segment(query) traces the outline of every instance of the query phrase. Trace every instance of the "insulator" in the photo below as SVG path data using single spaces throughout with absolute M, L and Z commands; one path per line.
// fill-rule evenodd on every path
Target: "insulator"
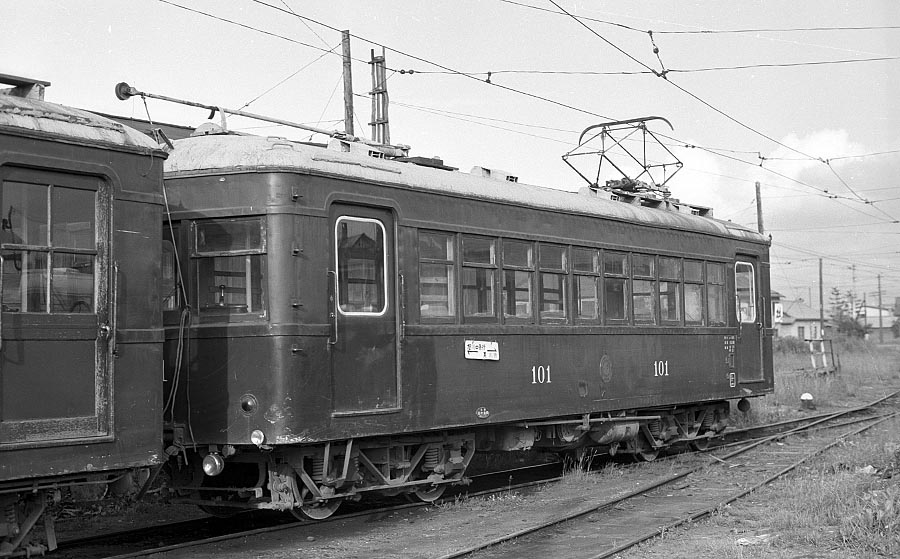
M 439 463 L 440 459 L 440 448 L 436 447 L 430 447 L 426 452 L 423 461 L 423 469 L 430 471 L 434 469 Z

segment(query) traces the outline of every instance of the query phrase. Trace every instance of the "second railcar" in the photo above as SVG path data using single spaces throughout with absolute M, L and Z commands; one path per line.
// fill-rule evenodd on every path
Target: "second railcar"
M 159 301 L 162 200 L 162 166 L 166 153 L 143 134 L 92 113 L 44 101 L 41 92 L 47 83 L 2 75 L 0 81 L 17 87 L 0 96 L 0 304 L 0 556 L 30 555 L 55 547 L 51 519 L 45 518 L 45 536 L 32 532 L 47 504 L 62 487 L 83 484 L 104 484 L 127 470 L 162 463 L 162 318 Z
M 166 186 L 172 206 L 167 246 L 167 374 L 178 395 L 171 423 L 174 444 L 182 449 L 179 488 L 194 501 L 222 513 L 235 506 L 288 509 L 316 519 L 330 515 L 340 502 L 368 492 L 411 493 L 430 501 L 450 483 L 460 481 L 475 450 L 540 448 L 559 452 L 594 447 L 652 458 L 658 450 L 679 441 L 700 445 L 726 427 L 730 401 L 760 395 L 773 390 L 767 239 L 738 225 L 686 213 L 667 201 L 627 204 L 596 192 L 571 193 L 385 159 L 377 148 L 333 139 L 330 149 L 277 139 L 222 134 L 180 139 L 166 164 Z

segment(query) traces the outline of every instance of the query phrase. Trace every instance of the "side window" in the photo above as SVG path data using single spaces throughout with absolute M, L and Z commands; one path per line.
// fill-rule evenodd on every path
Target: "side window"
M 419 236 L 419 279 L 420 313 L 423 318 L 451 318 L 456 316 L 456 301 L 455 236 L 451 234 L 420 231 Z
M 481 318 L 496 317 L 494 292 L 496 267 L 496 241 L 491 238 L 468 236 L 462 236 L 463 263 L 462 268 L 463 314 L 464 318 Z
M 568 265 L 567 256 L 567 247 L 558 245 L 540 244 L 539 249 L 540 285 L 540 320 L 554 321 L 567 320 L 567 293 L 566 289 Z
M 632 254 L 632 295 L 634 324 L 652 324 L 656 322 L 656 316 L 654 291 L 655 267 L 655 257 L 648 255 Z
M 707 294 L 709 318 L 709 325 L 714 326 L 721 326 L 726 325 L 727 320 L 725 302 L 725 269 L 724 264 L 718 263 L 707 263 Z
M 704 282 L 704 269 L 702 261 L 684 260 L 684 307 L 685 323 L 688 325 L 703 325 L 703 320 L 704 298 L 703 294 Z
M 737 262 L 735 265 L 735 279 L 736 311 L 740 322 L 745 323 L 751 323 L 756 321 L 756 306 L 755 283 L 754 272 L 752 264 L 744 262 Z
M 680 323 L 681 319 L 681 293 L 682 263 L 680 258 L 659 257 L 659 305 L 661 322 Z
M 503 267 L 501 301 L 504 318 L 525 319 L 533 319 L 533 308 L 534 245 L 530 242 L 503 240 Z
M 575 303 L 574 314 L 576 319 L 596 321 L 599 316 L 600 303 L 598 291 L 598 276 L 600 269 L 599 251 L 593 249 L 573 247 L 572 252 L 572 267 L 574 274 L 574 299 Z
M 628 254 L 608 251 L 603 252 L 604 311 L 605 321 L 615 323 L 627 320 L 628 300 L 627 284 L 628 264 Z
M 222 316 L 261 315 L 265 313 L 265 299 L 264 292 L 266 276 L 265 254 L 266 250 L 264 219 L 259 217 L 254 218 L 216 219 L 197 221 L 193 223 L 192 258 L 195 272 L 196 292 L 200 316 Z
M 98 256 L 95 225 L 96 191 L 56 185 L 5 181 L 2 186 L 2 225 L 0 229 L 3 261 L 2 312 L 57 313 L 94 313 L 96 308 L 95 270 Z
M 384 225 L 376 219 L 343 216 L 337 219 L 335 229 L 338 310 L 343 314 L 371 314 L 378 315 L 386 312 L 387 292 L 385 237 Z

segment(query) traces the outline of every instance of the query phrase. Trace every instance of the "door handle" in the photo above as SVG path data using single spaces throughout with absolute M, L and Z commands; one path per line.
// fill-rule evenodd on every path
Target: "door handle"
M 338 294 L 338 283 L 337 274 L 335 271 L 329 270 L 326 274 L 333 276 L 332 291 L 331 299 L 332 307 L 329 316 L 332 322 L 332 332 L 327 343 L 330 350 L 333 346 L 337 345 L 339 337 L 338 332 L 338 304 L 337 300 Z

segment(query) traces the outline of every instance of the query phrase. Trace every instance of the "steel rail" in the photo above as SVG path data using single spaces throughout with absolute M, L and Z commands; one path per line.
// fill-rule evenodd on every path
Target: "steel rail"
M 452 553 L 441 556 L 436 559 L 457 559 L 523 536 L 544 530 L 550 527 L 602 510 L 608 509 L 618 504 L 658 488 L 672 483 L 704 469 L 715 463 L 725 463 L 729 459 L 749 451 L 766 443 L 778 440 L 842 416 L 861 411 L 875 406 L 888 399 L 900 394 L 899 390 L 865 405 L 826 415 L 815 421 L 786 431 L 757 440 L 721 457 L 713 456 L 713 460 L 633 490 L 625 495 L 597 504 L 592 504 L 561 516 L 493 539 Z M 662 533 L 659 529 L 651 534 L 623 549 L 626 549 Z M 898 412 L 873 422 L 862 431 L 899 414 Z M 838 440 L 819 452 L 823 452 L 843 439 Z M 677 525 L 690 521 L 690 519 L 681 520 Z M 743 493 L 735 499 L 747 494 Z
M 713 457 L 711 461 L 688 471 L 635 490 L 612 501 L 591 505 L 548 524 L 524 529 L 513 535 L 504 536 L 485 544 L 439 558 L 448 559 L 464 556 L 492 546 L 598 510 L 610 508 L 621 502 L 678 480 L 704 468 L 715 462 L 722 462 L 767 442 L 780 439 L 789 435 L 813 429 L 822 424 L 841 416 L 860 412 L 875 406 L 899 394 L 899 390 L 866 405 L 833 413 L 786 421 L 745 429 L 740 432 L 777 427 L 803 421 L 814 420 L 795 428 L 760 439 L 753 439 L 749 445 L 722 458 Z M 124 559 L 144 556 L 256 535 L 304 526 L 311 526 L 369 515 L 427 506 L 436 503 L 405 503 L 388 507 L 339 515 L 314 523 L 290 523 L 264 527 L 150 549 L 112 556 L 107 559 Z M 559 481 L 562 477 L 556 476 L 538 480 L 515 484 L 508 484 L 497 488 L 462 494 L 467 498 L 517 490 Z M 140 532 L 144 529 L 136 529 L 102 536 L 96 536 L 61 542 L 61 547 L 70 549 L 84 543 L 94 542 L 106 537 Z M 475 478 L 511 474 L 547 466 L 553 463 L 547 463 L 469 476 Z M 875 418 L 865 418 L 842 424 L 835 427 L 876 419 L 886 420 L 892 416 L 879 416 Z M 150 528 L 156 530 L 166 527 L 184 525 L 184 521 Z M 458 495 L 441 498 L 437 503 L 458 497 Z M 740 443 L 730 443 L 716 447 L 720 449 Z
M 848 437 L 857 435 L 870 429 L 890 419 L 900 416 L 900 412 L 895 412 L 874 420 L 869 424 L 850 432 L 842 434 L 826 445 L 818 449 L 748 489 L 742 490 L 732 495 L 728 498 L 710 507 L 679 519 L 620 545 L 615 548 L 584 559 L 606 559 L 660 535 L 681 525 L 698 520 L 731 503 L 775 481 L 815 457 L 825 452 L 843 441 Z

